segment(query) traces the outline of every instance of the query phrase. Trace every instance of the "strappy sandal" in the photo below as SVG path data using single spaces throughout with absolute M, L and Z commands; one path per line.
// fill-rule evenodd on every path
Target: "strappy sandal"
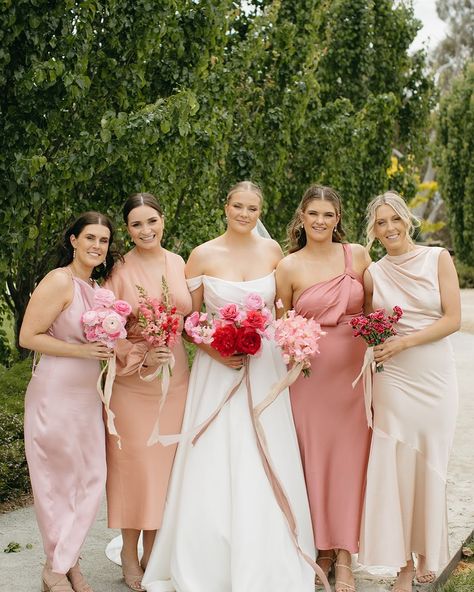
M 318 554 L 318 557 L 316 561 L 317 565 L 320 567 L 327 579 L 329 579 L 329 576 L 333 568 L 334 564 L 336 560 L 336 556 L 334 551 L 332 551 L 331 555 L 326 555 Z M 320 586 L 324 585 L 319 576 L 320 575 L 316 575 L 315 580 L 315 585 Z M 322 564 L 323 561 L 325 565 Z M 327 567 L 327 569 L 324 568 Z
M 398 584 L 398 578 L 399 580 L 401 573 L 402 575 L 402 571 L 398 572 L 397 577 L 397 579 L 392 588 L 391 592 L 412 592 L 413 588 L 413 583 L 415 572 L 414 568 L 411 570 L 406 570 L 407 574 L 411 572 L 411 581 L 410 586 L 409 588 L 402 586 Z
M 338 568 L 347 569 L 353 577 L 353 573 L 351 565 L 342 564 L 337 561 L 339 553 L 336 554 L 335 571 L 335 575 L 336 579 L 335 584 L 335 592 L 356 592 L 355 585 L 338 580 Z
M 70 569 L 67 575 L 68 578 L 74 591 L 75 592 L 94 592 L 90 586 L 86 581 L 80 569 L 79 562 Z
M 42 578 L 42 592 L 74 592 L 74 591 L 66 575 L 54 573 L 49 566 L 45 565 L 43 569 Z
M 416 574 L 415 578 L 415 582 L 421 585 L 433 583 L 436 579 L 436 573 L 432 571 L 428 571 L 428 572 L 420 574 Z

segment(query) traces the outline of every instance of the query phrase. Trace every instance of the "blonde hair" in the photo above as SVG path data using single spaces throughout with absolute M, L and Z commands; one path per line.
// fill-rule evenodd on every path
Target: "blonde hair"
M 375 234 L 374 230 L 376 219 L 376 214 L 377 208 L 383 205 L 389 205 L 398 214 L 404 223 L 407 231 L 408 241 L 413 242 L 412 238 L 415 228 L 420 227 L 420 221 L 409 209 L 404 199 L 396 191 L 390 190 L 372 199 L 368 205 L 366 218 L 367 222 L 366 231 L 367 241 L 366 246 L 367 250 L 370 250 L 375 239 Z
M 229 190 L 226 197 L 226 204 L 229 204 L 230 199 L 235 193 L 240 192 L 246 191 L 254 193 L 259 197 L 260 203 L 261 208 L 263 204 L 263 196 L 262 191 L 259 186 L 252 182 L 247 180 L 239 182 L 232 186 Z
M 303 248 L 307 243 L 306 233 L 302 224 L 301 217 L 301 213 L 304 213 L 307 208 L 309 203 L 314 200 L 328 201 L 333 205 L 336 213 L 340 217 L 333 235 L 333 242 L 342 242 L 345 238 L 345 233 L 342 224 L 342 206 L 341 199 L 338 193 L 330 187 L 315 184 L 309 187 L 305 192 L 298 206 L 292 219 L 287 228 L 287 244 L 289 253 L 295 252 Z

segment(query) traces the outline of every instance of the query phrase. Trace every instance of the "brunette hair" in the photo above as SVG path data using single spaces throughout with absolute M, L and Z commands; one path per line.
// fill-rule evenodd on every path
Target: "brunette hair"
M 333 242 L 340 243 L 344 241 L 346 236 L 342 224 L 342 204 L 340 196 L 335 190 L 330 187 L 314 184 L 307 189 L 304 194 L 287 229 L 287 240 L 289 253 L 295 252 L 301 249 L 306 245 L 307 241 L 306 233 L 301 221 L 301 215 L 306 209 L 311 201 L 316 200 L 323 200 L 331 202 L 339 218 L 337 225 L 333 234 Z
M 163 210 L 157 198 L 153 194 L 144 192 L 146 193 L 137 193 L 130 195 L 124 204 L 122 212 L 124 221 L 127 225 L 128 221 L 128 217 L 131 211 L 136 208 L 142 206 L 148 206 L 156 210 L 161 218 L 164 215 Z
M 367 207 L 367 212 L 366 217 L 367 223 L 366 230 L 367 242 L 366 247 L 369 251 L 375 239 L 375 234 L 374 230 L 376 219 L 376 212 L 377 208 L 383 205 L 389 205 L 400 217 L 404 223 L 407 231 L 408 241 L 413 242 L 412 238 L 415 228 L 419 227 L 421 222 L 409 209 L 403 197 L 393 190 L 390 190 L 373 198 Z
M 97 279 L 101 278 L 106 279 L 110 274 L 116 261 L 122 257 L 113 244 L 114 238 L 114 229 L 112 221 L 107 215 L 94 211 L 89 211 L 82 214 L 70 223 L 63 232 L 60 240 L 58 244 L 58 252 L 57 256 L 56 267 L 64 267 L 68 265 L 73 261 L 74 255 L 74 249 L 71 243 L 71 236 L 78 237 L 87 225 L 97 224 L 108 228 L 110 233 L 109 242 L 107 253 L 104 263 L 94 268 L 91 275 L 92 278 Z
M 263 204 L 263 196 L 262 191 L 259 186 L 252 182 L 247 180 L 243 181 L 239 182 L 232 186 L 229 190 L 226 197 L 226 204 L 228 204 L 231 198 L 235 193 L 243 191 L 248 191 L 256 194 L 259 198 L 261 207 Z

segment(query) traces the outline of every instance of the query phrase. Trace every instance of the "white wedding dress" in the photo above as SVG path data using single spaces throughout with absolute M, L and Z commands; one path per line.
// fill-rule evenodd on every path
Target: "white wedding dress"
M 250 415 L 246 389 L 243 383 L 194 446 L 188 440 L 179 444 L 170 484 L 162 528 L 158 533 L 143 581 L 143 587 L 150 592 L 314 592 L 314 571 L 298 552 L 285 517 L 277 502 L 264 469 Z M 312 529 L 303 473 L 288 394 L 286 389 L 261 416 L 270 457 L 276 473 L 291 504 L 297 526 L 299 546 L 311 559 L 315 557 Z M 198 351 L 192 369 L 183 427 L 185 433 L 202 422 L 213 412 L 235 383 L 240 374 L 216 361 L 202 351 Z M 257 292 L 272 309 L 275 294 L 274 273 L 258 279 L 242 282 L 234 282 L 207 276 L 194 278 L 188 282 L 191 292 L 204 283 L 204 300 L 209 313 L 228 303 L 242 304 L 247 293 Z M 287 372 L 280 354 L 272 342 L 264 340 L 260 354 L 250 357 L 249 373 L 254 406 L 264 398 L 272 385 Z

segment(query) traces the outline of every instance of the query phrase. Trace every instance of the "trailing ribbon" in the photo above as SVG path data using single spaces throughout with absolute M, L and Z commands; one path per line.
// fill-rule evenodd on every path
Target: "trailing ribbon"
M 108 360 L 102 369 L 97 382 L 97 390 L 106 412 L 107 428 L 111 435 L 117 436 L 117 440 L 118 448 L 121 449 L 121 439 L 116 429 L 114 421 L 115 415 L 111 409 L 110 404 L 112 393 L 112 389 L 116 374 L 116 355 L 114 351 L 113 357 Z M 105 372 L 105 381 L 104 388 L 102 388 L 102 380 Z
M 376 368 L 376 363 L 374 358 L 373 347 L 368 347 L 365 354 L 361 370 L 359 374 L 352 384 L 353 389 L 362 377 L 363 379 L 364 399 L 367 422 L 369 428 L 373 428 L 372 405 L 372 378 Z
M 262 462 L 263 467 L 275 497 L 277 503 L 287 522 L 293 542 L 298 552 L 313 569 L 317 573 L 327 592 L 331 592 L 327 578 L 318 564 L 301 549 L 298 540 L 296 521 L 288 498 L 273 466 L 269 452 L 263 427 L 259 419 L 260 414 L 271 404 L 272 404 L 283 390 L 295 382 L 304 366 L 302 362 L 297 364 L 277 383 L 271 389 L 269 393 L 261 403 L 254 407 L 253 402 L 249 372 L 249 357 L 247 356 L 244 361 L 243 374 L 242 378 L 238 385 L 233 389 L 224 402 L 205 423 L 193 440 L 193 446 L 216 417 L 222 407 L 236 391 L 244 379 L 247 392 L 247 399 L 250 416 L 256 437 L 257 446 Z
M 209 417 L 197 426 L 188 431 L 177 434 L 163 435 L 159 434 L 159 426 L 154 434 L 154 440 L 150 445 L 159 442 L 164 446 L 172 445 L 192 439 L 193 445 L 206 430 L 222 409 L 238 390 L 243 381 L 245 376 L 245 372 L 241 371 L 237 381 L 229 390 L 219 405 Z
M 159 424 L 161 413 L 167 399 L 167 396 L 170 384 L 170 378 L 172 374 L 172 371 L 175 365 L 175 358 L 172 353 L 168 362 L 159 365 L 151 374 L 143 376 L 141 372 L 145 358 L 144 358 L 139 367 L 138 371 L 139 377 L 144 381 L 149 383 L 161 375 L 161 389 L 162 393 L 157 417 L 150 436 L 147 442 L 147 446 L 151 446 L 159 441 Z

